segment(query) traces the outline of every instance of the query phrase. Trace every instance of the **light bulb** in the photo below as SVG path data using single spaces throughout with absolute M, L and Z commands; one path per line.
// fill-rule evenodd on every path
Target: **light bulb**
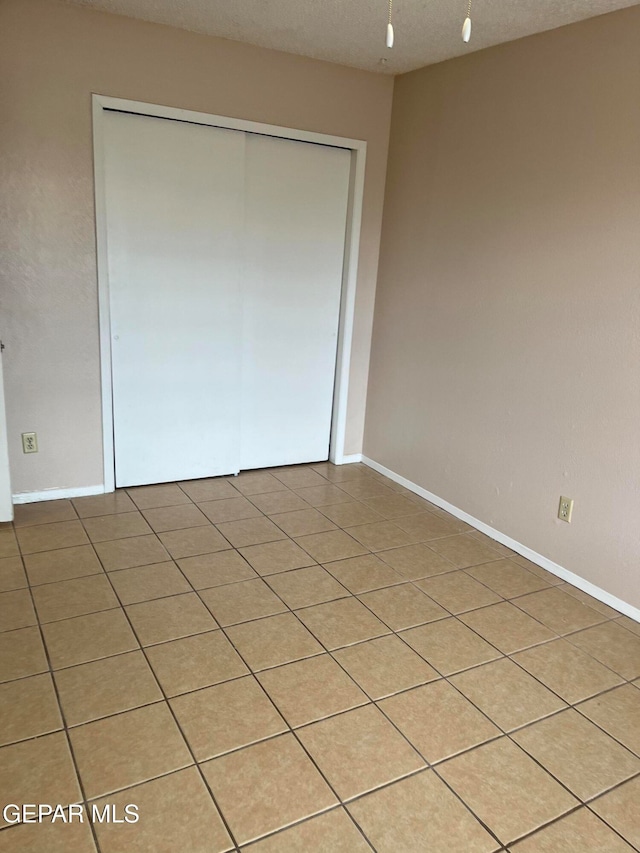
M 386 44 L 387 48 L 392 48 L 394 43 L 394 31 L 392 23 L 389 22 L 387 26 L 386 39 Z
M 471 17 L 466 17 L 462 27 L 462 38 L 463 42 L 468 43 L 470 40 L 472 26 Z

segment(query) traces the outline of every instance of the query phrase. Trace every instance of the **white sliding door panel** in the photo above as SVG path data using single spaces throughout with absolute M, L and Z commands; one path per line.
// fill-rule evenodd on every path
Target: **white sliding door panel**
M 105 193 L 110 301 L 116 485 L 123 486 L 234 473 L 240 469 L 240 382 L 241 342 L 240 281 L 244 208 L 245 133 L 137 115 L 109 112 L 105 114 Z
M 245 263 L 243 277 L 243 341 L 241 423 L 241 469 L 248 469 L 328 459 L 335 371 L 351 156 L 348 150 L 270 137 L 248 134 L 246 144 L 246 176 Z

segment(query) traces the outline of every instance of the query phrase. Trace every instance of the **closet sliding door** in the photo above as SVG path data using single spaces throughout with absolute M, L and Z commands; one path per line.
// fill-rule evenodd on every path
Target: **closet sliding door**
M 140 115 L 110 111 L 104 113 L 104 188 L 110 309 L 116 486 L 120 487 L 224 475 L 248 469 L 324 460 L 329 454 L 351 155 L 343 149 Z
M 328 459 L 334 388 L 351 155 L 347 150 L 248 133 L 246 144 L 246 174 L 245 265 L 243 277 L 243 342 L 241 424 L 241 469 L 249 469 L 324 460 Z
M 114 440 L 117 487 L 235 473 L 240 469 L 240 374 L 242 351 L 240 280 L 243 248 L 245 133 L 137 115 L 109 112 L 105 113 L 105 190 L 108 267 L 111 313 Z

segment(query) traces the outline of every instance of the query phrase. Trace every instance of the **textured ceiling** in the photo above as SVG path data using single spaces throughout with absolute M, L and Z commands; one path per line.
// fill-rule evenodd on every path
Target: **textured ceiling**
M 75 4 L 301 55 L 384 73 L 398 74 L 476 50 L 637 4 L 626 0 L 472 0 L 473 30 L 470 45 L 463 44 L 460 34 L 468 0 L 394 0 L 395 47 L 389 50 L 385 45 L 388 0 L 229 0 L 68 0 Z

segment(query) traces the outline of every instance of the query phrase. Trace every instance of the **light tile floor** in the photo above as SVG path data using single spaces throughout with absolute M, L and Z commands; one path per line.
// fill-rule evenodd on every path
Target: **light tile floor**
M 139 823 L 0 824 L 0 852 L 89 853 L 214 853 L 231 850 L 271 853 L 390 851 L 394 853 L 490 853 L 501 849 L 521 853 L 615 853 L 640 848 L 640 627 L 631 621 L 361 464 L 339 467 L 323 463 L 200 481 L 134 488 L 104 496 L 17 506 L 15 524 L 0 526 L 0 788 L 4 802 L 94 805 L 139 806 Z

